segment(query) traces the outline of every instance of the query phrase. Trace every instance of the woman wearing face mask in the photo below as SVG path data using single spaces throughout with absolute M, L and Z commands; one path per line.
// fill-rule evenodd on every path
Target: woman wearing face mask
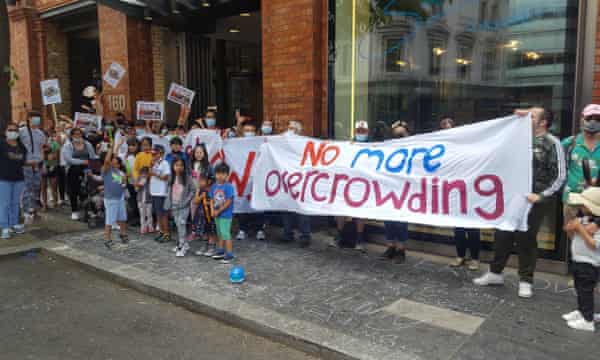
M 24 186 L 24 168 L 27 164 L 26 161 L 27 151 L 24 145 L 20 142 L 18 127 L 14 124 L 9 124 L 5 133 L 5 137 L 0 139 L 0 170 L 0 227 L 2 231 L 1 235 L 2 239 L 9 239 L 12 233 L 20 234 L 24 232 L 24 225 L 19 224 L 19 205 Z
M 385 221 L 384 224 L 387 247 L 386 251 L 380 256 L 380 259 L 385 260 L 390 260 L 397 264 L 405 263 L 406 257 L 406 243 L 408 239 L 408 223 L 395 221 Z M 397 139 L 410 136 L 410 132 L 408 124 L 403 121 L 397 121 L 391 125 L 391 134 L 392 138 Z
M 273 125 L 272 121 L 268 120 L 266 120 L 262 123 L 261 130 L 261 134 L 264 136 L 269 136 L 273 134 Z
M 26 223 L 30 223 L 34 221 L 35 214 L 39 206 L 42 173 L 41 168 L 43 157 L 43 148 L 47 141 L 47 137 L 41 129 L 41 113 L 33 111 L 28 114 L 28 122 L 26 127 L 19 131 L 19 138 L 21 142 L 27 150 L 27 164 L 24 169 L 25 185 L 25 189 L 23 195 L 22 203 L 24 211 L 24 218 Z
M 83 131 L 79 128 L 74 128 L 71 130 L 70 141 L 63 148 L 63 154 L 65 162 L 68 166 L 67 175 L 69 194 L 72 212 L 72 220 L 79 220 L 80 216 L 79 211 L 79 201 L 85 196 L 81 192 L 81 185 L 83 181 L 84 172 L 90 161 L 98 158 L 91 143 L 90 143 L 83 138 Z
M 366 252 L 365 242 L 366 242 L 364 231 L 365 229 L 365 222 L 363 219 L 353 218 L 348 219 L 355 224 L 355 230 L 356 232 L 354 242 L 354 249 L 361 252 Z M 356 122 L 354 141 L 358 143 L 365 143 L 369 141 L 369 127 L 367 122 L 363 120 Z M 341 247 L 341 243 L 343 242 L 343 233 L 347 218 L 343 217 L 337 217 L 336 220 L 337 235 L 329 245 L 333 247 Z

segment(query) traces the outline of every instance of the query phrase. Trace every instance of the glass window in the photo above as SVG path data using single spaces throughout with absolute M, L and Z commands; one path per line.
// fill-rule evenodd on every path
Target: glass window
M 353 122 L 365 119 L 373 126 L 377 120 L 390 124 L 397 120 L 407 121 L 416 134 L 436 130 L 440 116 L 451 114 L 457 126 L 510 114 L 515 108 L 541 105 L 552 110 L 555 115 L 553 132 L 564 135 L 570 130 L 575 74 L 575 62 L 578 8 L 575 0 L 335 0 L 335 36 L 336 54 L 334 76 L 334 131 L 337 139 L 349 139 L 352 134 Z M 549 223 L 546 229 L 549 249 L 554 249 L 555 223 Z M 554 222 L 557 217 L 549 215 L 548 222 Z

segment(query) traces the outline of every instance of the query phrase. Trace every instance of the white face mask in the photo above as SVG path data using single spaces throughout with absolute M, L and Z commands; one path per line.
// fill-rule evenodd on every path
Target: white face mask
M 18 139 L 19 138 L 19 134 L 18 131 L 7 131 L 6 134 L 6 139 L 10 141 L 13 141 Z
M 296 135 L 296 131 L 294 130 L 292 130 L 288 129 L 284 134 L 287 136 L 291 136 Z
M 253 137 L 257 134 L 254 132 L 247 131 L 249 132 L 244 132 L 244 137 Z
M 261 129 L 262 133 L 266 135 L 268 135 L 272 134 L 272 127 L 270 126 L 263 126 Z

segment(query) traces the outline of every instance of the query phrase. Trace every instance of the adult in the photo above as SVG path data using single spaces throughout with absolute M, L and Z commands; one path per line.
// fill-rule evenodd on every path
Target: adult
M 384 223 L 385 237 L 387 245 L 386 251 L 379 257 L 383 260 L 391 260 L 395 263 L 400 264 L 404 263 L 406 259 L 406 244 L 408 240 L 408 223 L 397 221 L 385 221 Z M 403 121 L 397 121 L 391 125 L 392 138 L 396 139 L 403 138 L 410 136 L 410 129 L 408 124 Z
M 16 124 L 12 123 L 7 126 L 4 138 L 0 138 L 0 170 L 0 227 L 2 230 L 1 239 L 9 239 L 12 232 L 19 234 L 24 233 L 24 225 L 19 223 L 19 205 L 24 186 L 24 166 L 26 165 L 27 151 L 25 147 L 21 142 L 19 138 L 19 131 Z
M 549 133 L 552 122 L 552 111 L 539 107 L 535 107 L 527 110 L 518 110 L 514 112 L 521 118 L 530 113 L 533 127 L 533 188 L 531 193 L 526 196 L 531 205 L 531 209 L 528 217 L 528 231 L 495 231 L 494 258 L 490 265 L 490 271 L 478 278 L 474 279 L 475 285 L 502 285 L 504 281 L 503 272 L 511 252 L 516 244 L 519 261 L 519 274 L 520 278 L 518 296 L 524 298 L 529 298 L 533 296 L 532 287 L 537 257 L 537 235 L 545 214 L 550 212 L 551 206 L 551 198 L 561 187 L 565 179 L 565 159 L 562 145 L 558 139 Z
M 354 249 L 361 252 L 366 252 L 365 241 L 365 223 L 364 219 L 356 218 L 350 218 L 349 220 L 355 224 L 355 230 Z M 369 127 L 367 122 L 363 120 L 356 122 L 354 141 L 360 143 L 365 143 L 369 141 Z M 345 217 L 336 217 L 336 223 L 337 235 L 329 245 L 333 247 L 341 247 L 343 240 L 343 235 L 345 226 L 348 219 Z
M 294 229 L 294 221 L 297 221 L 298 226 L 300 233 L 299 243 L 300 247 L 308 247 L 311 242 L 311 219 L 309 216 L 302 214 L 290 212 L 282 212 L 282 220 L 284 229 L 283 234 L 283 242 L 292 242 L 295 240 Z M 290 120 L 285 134 L 288 136 L 295 136 L 302 135 L 303 131 L 303 126 L 301 122 L 297 120 Z
M 472 271 L 478 271 L 480 266 L 479 257 L 481 245 L 480 230 L 476 229 L 454 228 L 454 237 L 457 255 L 456 259 L 449 265 L 452 267 L 460 267 L 467 264 L 466 255 L 468 249 L 470 254 L 470 260 L 468 263 L 468 269 Z M 439 127 L 441 131 L 453 128 L 455 123 L 453 119 L 449 116 L 445 116 L 440 119 Z
M 72 220 L 80 220 L 79 207 L 79 201 L 83 199 L 85 194 L 81 189 L 84 178 L 85 171 L 89 164 L 90 160 L 94 160 L 98 158 L 91 143 L 84 139 L 82 128 L 73 128 L 70 133 L 70 141 L 63 146 L 62 155 L 68 168 L 67 175 L 69 198 L 72 211 Z
M 567 154 L 567 180 L 563 195 L 564 213 L 565 223 L 573 219 L 575 215 L 572 210 L 567 204 L 570 193 L 581 193 L 587 187 L 600 185 L 597 180 L 599 171 L 600 161 L 600 105 L 591 104 L 585 107 L 582 113 L 581 122 L 582 133 L 563 140 L 563 148 Z
M 26 165 L 24 169 L 25 187 L 23 194 L 22 203 L 25 223 L 29 223 L 33 222 L 36 212 L 39 208 L 39 204 L 41 187 L 43 152 L 47 139 L 46 135 L 41 129 L 42 121 L 41 114 L 35 110 L 28 113 L 27 125 L 19 131 L 19 137 L 21 142 L 27 150 Z

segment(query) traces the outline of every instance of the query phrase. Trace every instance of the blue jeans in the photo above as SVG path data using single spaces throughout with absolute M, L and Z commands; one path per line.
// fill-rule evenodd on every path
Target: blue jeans
M 391 246 L 395 246 L 397 243 L 401 245 L 405 245 L 408 239 L 408 223 L 404 222 L 386 221 L 384 224 L 386 242 Z
M 297 218 L 300 235 L 300 239 L 303 241 L 310 241 L 311 237 L 311 222 L 309 216 L 290 212 L 283 212 L 282 216 L 284 231 L 284 236 L 285 240 L 290 241 L 294 240 L 294 218 Z
M 480 238 L 480 229 L 473 229 L 455 228 L 454 232 L 455 236 L 456 248 L 458 257 L 465 258 L 467 249 L 470 251 L 471 259 L 475 260 L 479 260 L 480 245 L 481 247 Z
M 24 181 L 13 182 L 0 180 L 0 228 L 4 229 L 12 227 L 19 223 L 19 208 L 21 196 L 23 192 L 25 184 Z

